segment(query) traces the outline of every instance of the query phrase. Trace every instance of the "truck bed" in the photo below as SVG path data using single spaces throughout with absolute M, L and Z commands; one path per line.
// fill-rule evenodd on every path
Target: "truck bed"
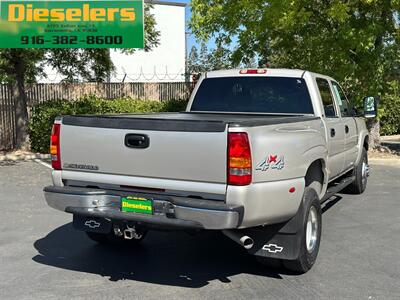
M 62 118 L 60 143 L 61 147 L 61 159 L 64 171 L 87 172 L 100 174 L 131 176 L 142 178 L 154 178 L 170 180 L 227 184 L 227 145 L 229 128 L 236 127 L 250 128 L 248 127 L 304 122 L 315 118 L 311 116 L 254 115 L 214 113 L 186 113 L 136 114 L 94 116 L 66 116 Z M 144 147 L 128 145 L 131 136 L 139 137 L 147 141 Z M 70 179 L 74 179 L 80 173 L 73 173 Z

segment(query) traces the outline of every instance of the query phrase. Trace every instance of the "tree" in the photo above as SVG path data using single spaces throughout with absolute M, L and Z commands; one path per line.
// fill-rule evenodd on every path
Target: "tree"
M 192 46 L 191 50 L 188 57 L 188 73 L 190 74 L 194 74 L 202 72 L 198 70 L 200 70 L 199 55 L 196 46 Z
M 200 46 L 199 59 L 199 66 L 202 72 L 209 70 L 210 70 L 209 61 L 209 53 L 208 49 L 207 44 L 203 41 Z
M 245 1 L 217 0 L 192 0 L 192 18 L 190 22 L 191 29 L 199 39 L 207 39 L 214 35 L 226 45 L 230 45 L 233 39 L 237 40 L 237 47 L 232 55 L 233 61 L 237 63 L 246 61 L 251 57 L 258 57 L 260 66 L 270 65 L 277 67 L 299 68 L 330 75 L 343 82 L 355 104 L 360 102 L 363 96 L 372 95 L 384 95 L 389 89 L 388 87 L 393 79 L 393 71 L 399 69 L 400 46 L 399 16 L 400 0 L 350 0 L 346 1 L 334 0 L 327 1 L 317 0 L 251 0 Z M 371 126 L 378 126 L 377 121 Z
M 227 69 L 236 67 L 236 65 L 232 63 L 231 54 L 232 56 L 232 51 L 222 45 L 223 44 L 217 43 L 216 49 L 211 49 L 209 50 L 205 42 L 201 43 L 200 55 L 195 45 L 191 49 L 188 60 L 188 70 L 190 74 L 194 74 L 204 72 L 215 70 Z
M 209 67 L 211 70 L 215 70 L 228 69 L 236 67 L 232 62 L 231 57 L 232 52 L 221 43 L 217 41 L 217 47 L 210 52 L 209 57 Z
M 16 144 L 17 148 L 22 149 L 28 148 L 28 122 L 27 99 L 25 91 L 25 84 L 35 82 L 38 76 L 47 76 L 44 72 L 44 65 L 51 66 L 57 70 L 61 75 L 65 76 L 64 81 L 71 82 L 80 80 L 101 82 L 106 80 L 115 67 L 110 58 L 109 49 L 0 49 L 0 82 L 8 83 L 14 85 L 14 97 L 16 100 L 16 107 L 15 111 L 17 134 Z M 152 5 L 145 5 L 145 50 L 148 51 L 159 44 L 159 32 L 156 28 L 156 23 L 154 17 L 150 12 Z M 133 53 L 136 49 L 125 49 L 121 52 L 128 54 Z

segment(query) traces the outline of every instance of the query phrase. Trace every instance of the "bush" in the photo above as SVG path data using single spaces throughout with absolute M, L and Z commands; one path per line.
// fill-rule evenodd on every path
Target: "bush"
M 380 109 L 379 115 L 381 123 L 381 135 L 391 135 L 400 134 L 400 85 L 396 83 L 392 84 L 390 93 L 383 96 L 381 100 Z
M 64 115 L 101 114 L 139 113 L 158 112 L 175 112 L 185 110 L 187 101 L 170 101 L 164 102 L 136 100 L 128 98 L 113 100 L 107 100 L 99 99 L 93 96 L 88 96 L 76 101 L 59 100 L 47 102 L 37 105 L 33 110 L 29 125 L 29 130 L 31 146 L 32 151 L 42 153 L 49 153 L 49 138 L 51 134 L 51 129 L 56 117 Z

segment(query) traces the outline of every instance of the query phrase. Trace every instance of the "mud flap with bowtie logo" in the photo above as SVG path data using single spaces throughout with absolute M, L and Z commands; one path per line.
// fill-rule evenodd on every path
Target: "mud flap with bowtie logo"
M 301 232 L 304 221 L 304 213 L 303 205 L 301 205 L 298 212 L 293 218 L 286 222 L 278 224 L 266 226 L 262 226 L 243 230 L 242 233 L 247 235 L 254 240 L 254 245 L 251 249 L 247 250 L 249 253 L 256 256 L 272 258 L 288 260 L 296 259 L 299 255 L 301 244 Z

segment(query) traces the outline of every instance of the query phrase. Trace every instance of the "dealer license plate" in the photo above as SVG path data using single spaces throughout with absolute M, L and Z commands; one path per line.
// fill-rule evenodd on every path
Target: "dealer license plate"
M 121 208 L 122 212 L 133 213 L 143 214 L 147 214 L 149 215 L 153 214 L 153 204 L 151 199 L 149 199 L 138 197 L 128 196 L 130 197 L 121 197 Z

